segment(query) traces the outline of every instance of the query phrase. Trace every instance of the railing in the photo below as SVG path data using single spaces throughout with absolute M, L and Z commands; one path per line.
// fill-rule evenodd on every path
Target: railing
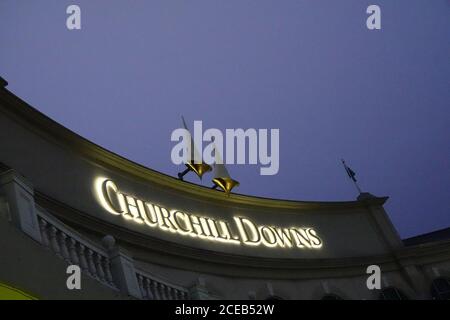
M 127 296 L 138 299 L 172 300 L 189 299 L 190 295 L 187 289 L 156 277 L 142 270 L 137 270 L 132 256 L 115 243 L 115 239 L 107 234 L 102 240 L 102 246 L 96 243 L 65 224 L 35 203 L 33 189 L 23 176 L 19 175 L 13 169 L 0 174 L 0 178 L 2 178 L 0 204 L 0 218 L 5 218 L 17 227 L 71 265 L 78 265 L 84 273 L 113 289 Z
M 180 286 L 174 285 L 148 274 L 141 270 L 136 270 L 136 274 L 138 281 L 138 285 L 142 295 L 143 299 L 152 300 L 185 300 L 189 299 L 189 295 L 188 290 Z
M 99 246 L 84 238 L 76 232 L 49 214 L 43 209 L 36 205 L 36 209 L 42 240 L 42 244 L 47 247 L 59 257 L 65 260 L 68 264 L 79 265 L 82 270 L 91 277 L 116 290 L 118 290 L 117 286 L 114 282 L 110 260 L 106 251 Z M 136 279 L 143 299 L 152 300 L 182 300 L 189 299 L 189 294 L 188 290 L 180 286 L 175 285 L 149 274 L 142 270 L 136 270 Z
M 117 290 L 117 286 L 115 285 L 111 271 L 111 264 L 106 252 L 100 247 L 83 238 L 75 231 L 66 226 L 58 220 L 53 217 L 42 209 L 36 206 L 36 210 L 38 218 L 39 227 L 41 232 L 42 244 L 47 247 L 57 255 L 68 263 L 74 265 L 79 265 L 82 270 L 93 278 Z

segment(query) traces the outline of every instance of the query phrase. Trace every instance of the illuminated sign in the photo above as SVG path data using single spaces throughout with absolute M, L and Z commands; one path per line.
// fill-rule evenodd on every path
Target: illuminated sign
M 195 237 L 200 239 L 237 245 L 256 246 L 262 245 L 268 247 L 311 249 L 318 249 L 322 247 L 322 241 L 315 230 L 308 227 L 281 227 L 256 224 L 249 219 L 238 215 L 233 217 L 232 222 L 208 217 L 191 214 L 178 210 L 166 208 L 125 193 L 119 190 L 118 186 L 111 180 L 106 178 L 99 178 L 94 182 L 98 200 L 105 210 L 114 215 L 121 216 L 125 219 L 135 223 L 185 236 Z

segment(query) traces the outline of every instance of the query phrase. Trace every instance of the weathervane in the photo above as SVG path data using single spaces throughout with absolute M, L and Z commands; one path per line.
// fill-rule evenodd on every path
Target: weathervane
M 214 178 L 212 179 L 213 185 L 212 189 L 221 188 L 228 196 L 234 187 L 239 186 L 239 182 L 231 178 L 228 171 L 224 165 L 218 150 L 215 145 L 214 150 L 215 155 L 214 172 Z M 206 173 L 212 170 L 211 166 L 203 161 L 203 160 L 199 163 L 195 163 L 195 159 L 202 159 L 199 154 L 191 135 L 189 139 L 190 143 L 189 149 L 189 158 L 185 165 L 187 168 L 183 171 L 178 173 L 178 178 L 183 181 L 183 178 L 188 172 L 193 171 L 202 181 L 202 176 Z M 182 121 L 184 129 L 189 132 L 184 118 L 182 115 Z
M 195 163 L 196 158 L 197 159 L 201 159 L 196 148 L 193 139 L 192 141 L 192 137 L 190 134 L 190 148 L 187 149 L 191 151 L 188 160 L 185 164 L 187 168 L 182 172 L 177 173 L 180 180 L 183 180 L 183 178 L 188 172 L 193 171 L 202 181 L 202 176 L 207 172 L 208 172 L 212 170 L 211 166 L 207 164 L 202 161 L 201 163 Z M 185 120 L 183 116 L 182 115 L 182 120 L 184 128 L 188 131 L 189 131 L 185 122 Z
M 227 169 L 221 158 L 221 157 L 216 147 L 214 149 L 215 154 L 214 173 L 214 178 L 212 179 L 213 185 L 212 189 L 220 188 L 228 195 L 230 194 L 231 190 L 235 187 L 239 186 L 239 182 L 231 178 Z
M 341 159 L 343 165 L 349 177 L 353 182 L 355 186 L 359 193 L 360 194 L 362 194 L 362 192 L 357 182 L 356 175 L 356 173 L 349 167 L 348 167 L 343 159 Z

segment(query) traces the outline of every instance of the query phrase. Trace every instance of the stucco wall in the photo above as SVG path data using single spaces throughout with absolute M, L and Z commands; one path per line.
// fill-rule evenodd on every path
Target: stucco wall
M 0 104 L 0 138 L 2 145 L 1 161 L 19 172 L 32 182 L 35 190 L 91 216 L 112 224 L 147 236 L 195 248 L 244 256 L 311 259 L 337 258 L 384 254 L 390 251 L 389 241 L 395 245 L 401 245 L 400 240 L 390 224 L 380 229 L 376 219 L 389 220 L 381 207 L 372 211 L 366 206 L 354 202 L 333 204 L 321 203 L 300 203 L 290 208 L 272 206 L 240 204 L 224 194 L 220 200 L 208 198 L 206 195 L 220 192 L 198 187 L 206 196 L 195 196 L 186 191 L 161 185 L 156 182 L 136 176 L 125 170 L 116 167 L 102 158 L 94 159 L 83 156 L 83 152 L 75 146 L 64 144 L 64 140 L 47 132 L 35 124 L 28 124 L 12 119 L 10 112 L 2 113 Z M 235 216 L 245 217 L 260 225 L 287 227 L 313 227 L 323 241 L 321 250 L 287 249 L 233 245 L 207 241 L 197 238 L 185 237 L 158 229 L 150 229 L 145 225 L 140 225 L 109 213 L 99 204 L 94 187 L 94 182 L 97 177 L 104 177 L 114 180 L 122 191 L 134 196 L 171 209 L 176 209 L 189 213 L 212 218 L 230 221 Z M 173 186 L 179 186 L 184 183 L 173 179 Z M 27 111 L 27 106 L 19 105 L 14 107 Z M 385 232 L 395 236 L 387 240 Z M 56 125 L 56 131 L 67 132 Z M 5 106 L 12 102 L 0 101 Z

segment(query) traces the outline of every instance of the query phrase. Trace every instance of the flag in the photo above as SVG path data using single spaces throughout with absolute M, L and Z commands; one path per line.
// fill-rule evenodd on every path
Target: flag
M 347 166 L 344 160 L 342 160 L 342 162 L 349 177 L 351 179 L 355 182 L 357 181 L 355 177 L 356 175 L 356 174 L 351 168 Z

